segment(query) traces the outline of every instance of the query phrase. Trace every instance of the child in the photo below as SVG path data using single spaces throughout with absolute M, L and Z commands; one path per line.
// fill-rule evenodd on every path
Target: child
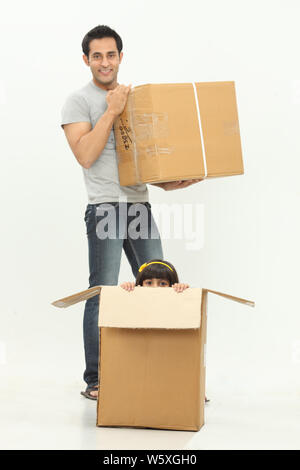
M 181 292 L 190 286 L 187 284 L 179 283 L 178 276 L 174 266 L 170 263 L 159 259 L 157 260 L 152 260 L 147 263 L 145 263 L 139 268 L 139 272 L 135 282 L 125 282 L 121 284 L 122 288 L 128 291 L 132 291 L 135 286 L 152 287 L 173 287 L 176 292 Z
M 152 260 L 147 263 L 145 263 L 139 268 L 139 272 L 136 279 L 136 282 L 125 282 L 120 285 L 122 288 L 128 291 L 132 291 L 136 286 L 149 287 L 172 287 L 175 291 L 179 293 L 188 288 L 190 286 L 187 284 L 179 283 L 178 275 L 173 265 L 169 262 L 157 259 L 159 260 Z M 211 401 L 205 397 L 205 403 Z
M 177 272 L 172 264 L 159 259 L 155 260 L 152 260 L 147 263 L 144 263 L 140 268 L 135 282 L 125 282 L 121 284 L 122 288 L 128 291 L 132 291 L 135 286 L 152 287 L 173 287 L 176 292 L 180 292 L 189 287 L 188 285 L 179 283 Z M 82 392 L 80 393 L 86 397 L 93 400 L 97 400 L 98 392 L 98 385 L 96 385 L 88 391 Z
M 128 291 L 132 291 L 136 286 L 149 287 L 172 287 L 178 294 L 190 286 L 187 284 L 179 283 L 178 275 L 174 266 L 170 262 L 158 259 L 156 260 L 152 260 L 147 263 L 144 263 L 140 268 L 135 282 L 125 282 L 120 285 L 122 288 Z M 88 398 L 95 400 L 97 400 L 98 390 L 98 386 L 95 386 L 93 390 L 88 393 L 86 392 L 81 392 Z M 205 403 L 211 401 L 205 397 Z

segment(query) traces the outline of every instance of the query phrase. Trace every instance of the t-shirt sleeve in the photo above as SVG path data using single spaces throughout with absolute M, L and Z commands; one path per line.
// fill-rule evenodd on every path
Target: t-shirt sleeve
M 91 122 L 88 104 L 83 96 L 72 94 L 66 100 L 61 111 L 61 126 L 63 129 L 63 125 L 76 122 Z

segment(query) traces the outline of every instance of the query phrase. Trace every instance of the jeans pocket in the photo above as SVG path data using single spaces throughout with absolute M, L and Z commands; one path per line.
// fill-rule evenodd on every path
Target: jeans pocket
M 86 222 L 91 213 L 93 209 L 94 208 L 90 205 L 87 205 L 84 217 L 84 219 Z
M 84 219 L 86 226 L 86 232 L 87 236 L 93 229 L 94 231 L 95 226 L 94 207 L 90 205 L 88 205 L 86 209 Z

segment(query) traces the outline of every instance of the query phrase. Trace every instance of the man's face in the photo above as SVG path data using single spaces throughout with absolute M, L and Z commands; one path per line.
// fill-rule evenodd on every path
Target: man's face
M 89 43 L 90 50 L 88 59 L 84 54 L 83 56 L 84 62 L 90 67 L 94 80 L 98 86 L 104 89 L 113 89 L 117 84 L 117 77 L 119 66 L 120 65 L 123 55 L 122 51 L 119 56 L 117 48 L 115 38 L 94 39 Z

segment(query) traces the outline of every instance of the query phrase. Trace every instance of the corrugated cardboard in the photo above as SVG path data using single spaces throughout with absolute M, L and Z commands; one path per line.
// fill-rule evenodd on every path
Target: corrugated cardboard
M 125 109 L 116 121 L 114 128 L 118 158 L 119 178 L 122 186 L 144 183 L 155 183 L 169 181 L 237 175 L 244 173 L 235 88 L 235 84 L 232 80 L 224 82 L 214 82 L 171 84 L 149 84 L 135 87 L 130 92 Z
M 99 310 L 100 351 L 99 358 L 99 376 L 100 390 L 97 406 L 97 426 L 123 426 L 198 431 L 204 423 L 205 377 L 206 315 L 207 293 L 211 292 L 239 302 L 254 306 L 253 302 L 218 292 L 199 288 L 190 288 L 178 294 L 171 288 L 150 288 L 136 287 L 131 293 L 117 286 L 97 286 L 52 303 L 58 307 L 67 307 L 95 295 L 100 295 Z

